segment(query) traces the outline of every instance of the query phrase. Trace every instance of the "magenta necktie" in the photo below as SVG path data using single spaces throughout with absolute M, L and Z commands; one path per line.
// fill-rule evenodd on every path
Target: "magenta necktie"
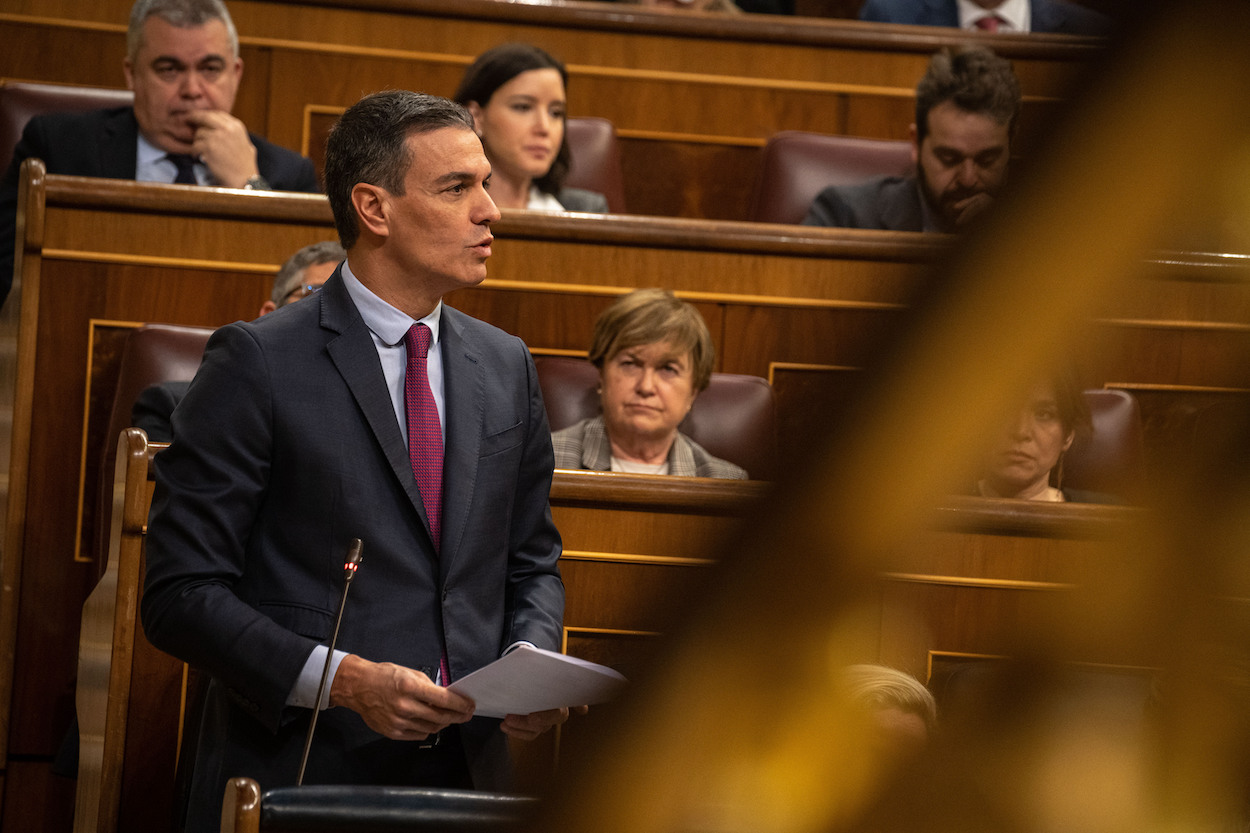
M 436 555 L 440 552 L 441 540 L 442 469 L 444 451 L 441 428 L 437 408 L 429 383 L 427 371 L 427 357 L 432 337 L 429 326 L 415 322 L 406 333 L 407 364 L 405 378 L 405 394 L 410 464 L 424 504 Z M 440 655 L 440 673 L 443 686 L 451 682 L 445 647 Z
M 408 440 L 410 462 L 425 508 L 436 553 L 441 545 L 441 517 L 443 444 L 437 408 L 429 384 L 427 373 L 427 358 L 432 336 L 430 329 L 424 323 L 412 324 L 405 337 L 407 352 L 407 366 L 405 380 Z

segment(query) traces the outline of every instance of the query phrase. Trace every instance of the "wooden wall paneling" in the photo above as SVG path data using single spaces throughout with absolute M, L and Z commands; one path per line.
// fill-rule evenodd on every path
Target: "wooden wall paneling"
M 30 81 L 53 82 L 120 88 L 125 86 L 122 64 L 125 53 L 125 25 L 121 23 L 91 25 L 76 21 L 46 17 L 24 18 L 11 14 L 0 14 L 0 36 L 7 46 L 0 54 L 0 77 Z
M 933 526 L 899 549 L 881 578 L 880 660 L 926 679 L 931 652 L 1012 656 L 1029 649 L 1030 641 L 1062 637 L 1067 621 L 1066 613 L 1081 593 L 1091 593 L 1135 562 L 1125 536 L 1142 518 L 1138 510 L 1116 507 L 1081 505 L 1038 507 L 1011 501 L 950 498 Z M 1081 661 L 1147 665 L 1149 657 L 1121 655 L 1078 657 Z
M 616 289 L 659 285 L 685 294 L 688 299 L 741 304 L 819 306 L 841 303 L 886 308 L 903 303 L 924 279 L 923 262 L 944 251 L 947 241 L 915 233 L 888 233 L 634 217 L 590 218 L 509 211 L 494 228 L 497 237 L 487 285 L 531 286 L 569 291 L 592 287 Z M 534 275 L 534 264 L 542 264 L 542 274 Z
M 585 355 L 590 347 L 594 322 L 598 315 L 627 290 L 591 292 L 557 292 L 546 293 L 515 289 L 505 289 L 489 284 L 483 287 L 459 290 L 445 297 L 446 303 L 474 317 L 487 321 L 521 338 L 534 353 L 553 355 Z M 721 370 L 720 346 L 723 338 L 723 311 L 721 305 L 695 301 L 696 307 L 709 327 L 717 353 L 717 363 L 713 370 Z
M 1221 326 L 1217 323 L 1152 321 L 1145 320 L 1134 322 L 1116 321 L 1104 322 L 1104 330 L 1098 334 L 1099 353 L 1094 362 L 1103 381 L 1118 383 L 1161 383 L 1202 387 L 1235 388 L 1250 388 L 1250 371 L 1243 358 L 1250 347 L 1250 325 Z
M 748 216 L 756 180 L 762 143 L 737 145 L 700 141 L 687 141 L 660 136 L 637 138 L 626 135 L 619 140 L 626 201 L 630 213 L 677 217 L 731 220 L 742 220 Z

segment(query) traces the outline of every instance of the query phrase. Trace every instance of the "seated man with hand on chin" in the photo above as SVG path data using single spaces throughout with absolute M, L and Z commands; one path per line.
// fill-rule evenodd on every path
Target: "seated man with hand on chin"
M 238 188 L 316 193 L 319 189 L 312 161 L 249 132 L 243 122 L 231 114 L 243 72 L 236 29 L 222 0 L 137 0 L 131 10 L 123 68 L 127 84 L 134 94 L 133 106 L 74 113 L 55 113 L 32 117 L 26 126 L 0 188 L 0 303 L 7 296 L 12 278 L 18 176 L 23 160 L 40 158 L 52 174 Z
M 1007 179 L 1012 137 L 1021 104 L 1020 87 L 1009 62 L 980 47 L 971 47 L 957 51 L 945 50 L 934 55 L 916 90 L 916 120 L 910 127 L 914 173 L 907 176 L 882 177 L 857 185 L 828 187 L 818 194 L 802 224 L 806 225 L 901 231 L 956 232 L 989 207 Z

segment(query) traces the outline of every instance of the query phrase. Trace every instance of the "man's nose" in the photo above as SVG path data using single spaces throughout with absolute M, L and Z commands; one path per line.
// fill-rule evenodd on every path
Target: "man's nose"
M 498 220 L 501 218 L 501 213 L 487 190 L 484 187 L 481 191 L 481 200 L 476 208 L 477 224 L 489 224 Z
M 180 89 L 180 95 L 185 98 L 194 99 L 202 97 L 206 87 L 203 77 L 197 72 L 193 70 L 188 72 L 184 75 Z
M 963 161 L 960 165 L 957 171 L 957 175 L 959 184 L 966 187 L 975 186 L 980 180 L 979 170 L 974 160 L 969 159 Z

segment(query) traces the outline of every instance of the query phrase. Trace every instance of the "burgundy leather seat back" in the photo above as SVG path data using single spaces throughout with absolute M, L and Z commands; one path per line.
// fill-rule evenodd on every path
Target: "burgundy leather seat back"
M 744 467 L 752 479 L 772 479 L 776 474 L 776 419 L 774 394 L 768 382 L 761 377 L 737 374 L 714 373 L 708 388 L 698 395 L 691 412 L 678 428 L 714 455 Z M 551 428 L 555 431 L 599 414 L 598 371 L 589 361 L 580 358 L 536 356 L 535 361 Z
M 763 149 L 749 219 L 756 222 L 798 224 L 803 220 L 817 194 L 827 186 L 856 184 L 879 176 L 905 174 L 911 167 L 911 143 L 906 141 L 881 140 L 797 131 L 783 131 L 772 135 Z
M 133 102 L 133 94 L 128 90 L 55 84 L 18 82 L 5 80 L 0 82 L 0 171 L 6 170 L 12 158 L 13 152 L 23 130 L 32 116 L 50 112 L 81 111 L 128 105 Z
M 135 402 L 141 392 L 150 385 L 170 381 L 184 381 L 192 379 L 199 367 L 207 341 L 214 329 L 162 324 L 149 324 L 135 330 L 127 338 L 120 365 L 108 426 L 107 441 L 103 445 L 104 458 L 101 470 L 100 499 L 97 506 L 97 519 L 110 518 L 111 490 L 118 435 L 132 424 L 131 414 Z M 98 524 L 95 539 L 96 552 L 102 569 L 107 556 L 108 522 Z
M 590 190 L 605 194 L 611 213 L 625 213 L 626 209 L 619 145 L 613 123 L 607 119 L 592 117 L 570 118 L 565 123 L 571 158 L 570 170 L 565 185 Z
M 1063 487 L 1105 492 L 1130 498 L 1140 491 L 1144 471 L 1142 425 L 1139 405 L 1132 395 L 1122 390 L 1094 389 L 1083 392 L 1092 414 L 1093 433 L 1078 432 L 1076 440 L 1064 457 Z

